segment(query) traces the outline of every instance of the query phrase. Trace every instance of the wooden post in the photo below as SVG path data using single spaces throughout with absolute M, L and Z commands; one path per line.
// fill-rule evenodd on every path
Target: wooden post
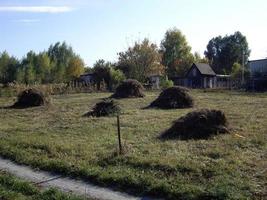
M 117 126 L 118 134 L 119 148 L 119 154 L 122 154 L 122 148 L 121 141 L 120 126 L 120 119 L 118 114 L 117 117 Z

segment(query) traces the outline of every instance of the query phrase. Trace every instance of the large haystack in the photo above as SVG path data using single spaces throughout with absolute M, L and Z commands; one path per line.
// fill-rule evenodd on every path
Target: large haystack
M 36 89 L 26 89 L 19 94 L 17 98 L 17 102 L 11 107 L 16 108 L 24 108 L 31 107 L 42 106 L 48 103 L 49 102 L 48 100 L 43 93 L 43 92 Z
M 216 135 L 222 133 L 228 133 L 229 131 L 227 124 L 227 120 L 225 115 L 222 111 L 218 110 L 215 110 L 204 109 L 200 110 L 191 112 L 175 121 L 174 122 L 172 127 L 164 132 L 161 136 L 161 138 L 170 139 L 205 139 L 211 136 L 212 135 Z
M 193 106 L 193 98 L 189 95 L 189 91 L 187 88 L 176 86 L 165 89 L 161 92 L 157 99 L 152 102 L 149 107 L 155 107 L 165 109 L 188 108 Z
M 85 116 L 101 117 L 104 116 L 113 116 L 120 113 L 121 110 L 120 107 L 116 101 L 115 103 L 115 101 L 107 99 L 97 103 L 96 104 L 93 108 L 92 111 L 89 112 L 84 115 Z
M 112 98 L 129 98 L 144 97 L 144 88 L 141 83 L 136 80 L 132 79 L 128 79 L 128 80 L 123 81 L 117 88 L 115 92 L 111 97 Z

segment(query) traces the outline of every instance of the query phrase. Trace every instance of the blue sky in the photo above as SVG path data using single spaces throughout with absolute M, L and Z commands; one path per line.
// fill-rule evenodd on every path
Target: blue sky
M 0 52 L 6 50 L 11 54 L 19 58 L 23 57 L 30 49 L 38 52 L 48 48 L 50 44 L 59 41 L 65 41 L 72 46 L 77 53 L 84 59 L 87 65 L 92 66 L 95 61 L 102 58 L 111 61 L 116 61 L 118 52 L 123 51 L 137 40 L 141 40 L 146 36 L 153 42 L 159 45 L 167 29 L 174 27 L 179 29 L 185 34 L 193 52 L 197 51 L 202 55 L 209 40 L 213 37 L 220 35 L 232 34 L 236 31 L 241 31 L 247 38 L 251 50 L 252 50 L 250 59 L 257 59 L 267 57 L 267 0 L 168 0 L 52 0 L 0 0 Z

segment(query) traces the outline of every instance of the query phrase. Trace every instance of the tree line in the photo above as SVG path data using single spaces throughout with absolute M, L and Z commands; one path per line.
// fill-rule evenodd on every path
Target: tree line
M 97 85 L 104 80 L 108 86 L 115 85 L 121 80 L 125 78 L 131 78 L 139 80 L 141 82 L 145 82 L 150 75 L 167 75 L 168 77 L 179 76 L 184 76 L 187 71 L 191 66 L 193 62 L 201 62 L 208 63 L 212 66 L 216 73 L 225 74 L 230 74 L 234 73 L 237 77 L 240 73 L 242 61 L 247 63 L 250 52 L 246 37 L 239 32 L 230 35 L 213 37 L 208 43 L 203 58 L 197 53 L 191 53 L 191 48 L 182 32 L 177 28 L 168 29 L 159 47 L 146 38 L 141 41 L 136 42 L 125 51 L 118 53 L 118 61 L 115 63 L 108 62 L 101 59 L 97 61 L 92 68 L 87 68 L 80 56 L 73 51 L 72 47 L 63 42 L 59 42 L 49 46 L 48 50 L 38 53 L 32 51 L 28 52 L 26 56 L 20 60 L 10 55 L 5 51 L 0 54 L 0 82 L 3 83 L 15 82 L 28 84 L 39 83 L 58 83 L 67 82 L 76 78 L 85 72 L 89 72 L 94 73 Z

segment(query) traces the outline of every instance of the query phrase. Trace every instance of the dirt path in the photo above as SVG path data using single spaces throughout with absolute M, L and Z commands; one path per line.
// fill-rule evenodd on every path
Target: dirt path
M 62 177 L 58 175 L 54 175 L 48 172 L 42 171 L 36 171 L 31 168 L 27 166 L 17 164 L 9 160 L 3 159 L 0 156 L 0 169 L 16 176 L 23 179 L 37 184 L 43 188 L 55 187 L 62 191 L 67 192 L 71 192 L 77 195 L 95 199 L 104 200 L 155 200 L 147 197 L 136 197 L 128 195 L 129 194 L 119 192 L 106 188 L 99 187 L 89 183 L 83 181 L 71 179 L 66 177 Z

